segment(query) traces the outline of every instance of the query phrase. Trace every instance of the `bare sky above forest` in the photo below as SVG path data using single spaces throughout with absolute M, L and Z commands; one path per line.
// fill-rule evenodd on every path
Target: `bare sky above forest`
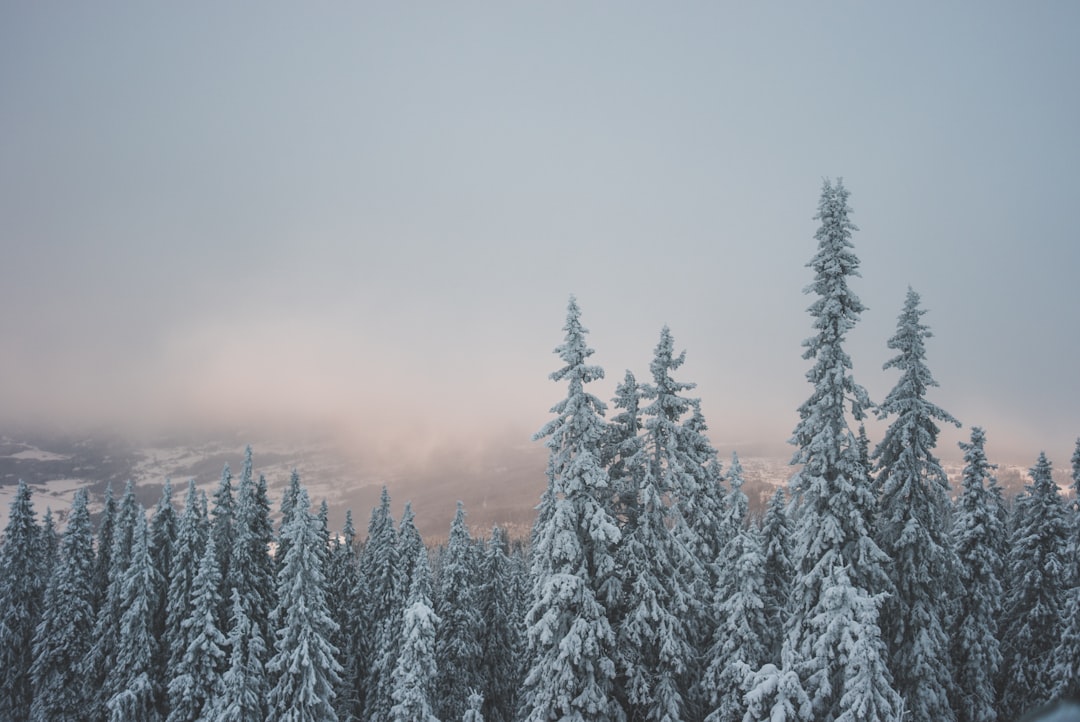
M 526 444 L 564 390 L 550 381 L 569 294 L 576 294 L 606 379 L 594 391 L 607 399 L 628 367 L 643 380 L 663 323 L 688 354 L 681 379 L 697 382 L 714 443 L 722 453 L 785 454 L 797 407 L 809 394 L 800 342 L 812 333 L 807 308 L 816 203 L 823 178 L 842 176 L 851 191 L 863 277 L 853 285 L 869 309 L 849 338 L 857 379 L 880 401 L 897 378 L 882 367 L 908 284 L 920 292 L 932 330 L 927 360 L 941 386 L 931 398 L 966 424 L 986 427 L 992 457 L 1029 465 L 1042 448 L 1062 468 L 1080 431 L 1080 350 L 1076 274 L 1080 270 L 1079 5 L 1072 3 L 346 3 L 45 3 L 6 3 L 0 12 L 0 413 L 7 422 L 89 423 L 139 430 L 178 423 L 332 429 L 376 466 L 408 463 L 429 476 L 449 448 L 457 458 L 496 459 L 506 444 Z M 943 434 L 939 452 L 951 459 L 968 428 Z

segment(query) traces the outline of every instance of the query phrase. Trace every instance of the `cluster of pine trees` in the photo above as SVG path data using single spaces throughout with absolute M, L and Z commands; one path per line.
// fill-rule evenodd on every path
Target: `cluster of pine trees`
M 909 290 L 890 347 L 899 381 L 877 406 L 855 380 L 843 341 L 864 308 L 847 283 L 858 274 L 846 188 L 826 181 L 821 197 L 810 311 L 815 334 L 804 342 L 812 393 L 799 410 L 792 481 L 777 491 L 761 519 L 750 516 L 737 455 L 724 470 L 711 443 L 693 384 L 674 378 L 685 357 L 664 327 L 645 383 L 627 373 L 608 406 L 585 388 L 604 374 L 592 364 L 576 300 L 571 299 L 555 379 L 568 389 L 539 434 L 550 450 L 546 487 L 528 545 L 514 544 L 496 527 L 487 540 L 471 538 L 460 503 L 445 546 L 426 549 L 408 508 L 395 526 L 386 489 L 360 544 L 349 516 L 340 535 L 328 531 L 326 504 L 315 512 L 295 472 L 284 495 L 275 532 L 265 478 L 255 477 L 249 448 L 237 485 L 227 466 L 211 501 L 190 482 L 181 513 L 174 508 L 170 485 L 150 515 L 139 506 L 131 484 L 117 503 L 109 493 L 94 535 L 85 491 L 78 492 L 61 536 L 49 512 L 37 523 L 28 486 L 20 484 L 0 549 L 0 719 L 182 722 L 198 720 L 369 720 L 373 722 L 586 722 L 709 722 L 895 720 L 978 722 L 1013 719 L 1030 707 L 1080 692 L 1080 509 L 1064 501 L 1041 454 L 1023 494 L 1005 500 L 985 453 L 985 433 L 974 426 L 964 452 L 962 487 L 955 496 L 934 452 L 940 423 L 959 423 L 925 397 L 935 383 L 925 362 L 926 327 L 917 294 Z M 873 450 L 861 423 L 871 412 L 890 423 Z M 1074 500 L 1080 497 L 1080 440 L 1073 464 Z

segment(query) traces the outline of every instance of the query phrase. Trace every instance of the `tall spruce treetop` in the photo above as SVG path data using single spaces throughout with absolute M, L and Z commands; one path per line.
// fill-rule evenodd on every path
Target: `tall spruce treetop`
M 933 453 L 939 431 L 936 420 L 960 426 L 955 418 L 926 399 L 928 389 L 937 385 L 925 363 L 925 340 L 933 334 L 920 320 L 925 311 L 919 308 L 919 295 L 909 288 L 895 334 L 887 345 L 899 353 L 883 367 L 899 369 L 903 375 L 878 409 L 879 418 L 895 416 L 875 454 L 881 496 L 876 538 L 882 550 L 892 558 L 891 579 L 896 592 L 885 604 L 882 625 L 890 647 L 890 660 L 896 688 L 905 699 L 907 711 L 915 722 L 946 721 L 955 718 L 948 699 L 951 674 L 945 625 L 948 583 L 955 566 L 952 546 L 948 531 L 949 491 L 948 477 Z
M 40 529 L 36 523 L 29 486 L 20 479 L 15 498 L 11 504 L 9 517 L 0 548 L 0 683 L 0 719 L 27 719 L 34 694 L 31 679 L 34 633 L 40 617 L 45 580 L 42 573 L 41 548 L 39 542 Z
M 554 350 L 566 365 L 551 374 L 553 381 L 568 381 L 567 396 L 551 409 L 556 416 L 533 437 L 545 439 L 549 452 L 548 475 L 553 494 L 551 514 L 534 533 L 535 544 L 532 606 L 527 616 L 530 666 L 524 685 L 524 718 L 530 722 L 556 719 L 573 721 L 621 719 L 621 709 L 614 696 L 614 636 L 603 601 L 596 595 L 614 573 L 613 548 L 621 536 L 615 521 L 597 500 L 596 492 L 610 483 L 600 459 L 600 445 L 605 436 L 604 403 L 585 390 L 585 384 L 603 377 L 603 369 L 586 363 L 593 352 L 585 343 L 586 330 L 581 324 L 578 304 L 572 296 L 568 306 L 565 342 Z
M 1063 614 L 1066 598 L 1065 579 L 1069 528 L 1065 507 L 1053 478 L 1051 465 L 1044 453 L 1040 453 L 1036 464 L 1030 471 L 1032 482 L 1016 500 L 1017 521 L 1012 536 L 1008 564 L 1012 577 L 1005 603 L 1002 640 L 1005 659 L 1003 670 L 1004 687 L 999 708 L 1003 718 L 1018 717 L 1026 710 L 1049 701 L 1056 687 L 1054 669 L 1055 653 L 1064 621 Z
M 988 463 L 984 449 L 985 435 L 981 427 L 972 427 L 970 443 L 961 442 L 960 447 L 964 451 L 963 490 L 957 504 L 953 527 L 953 537 L 957 563 L 957 586 L 959 592 L 951 636 L 955 683 L 955 708 L 959 722 L 995 722 L 997 715 L 995 704 L 995 678 L 1002 662 L 997 623 L 1001 610 L 1003 562 L 996 548 L 997 540 L 1006 534 L 1003 523 L 996 511 L 989 484 L 994 466 Z
M 88 496 L 86 489 L 80 489 L 76 493 L 63 537 L 61 556 L 49 580 L 41 620 L 35 632 L 32 674 L 35 694 L 30 716 L 32 722 L 47 722 L 79 719 L 83 711 L 79 665 L 89 646 L 94 623 L 92 575 L 94 562 L 93 535 L 87 506 Z
M 841 702 L 848 693 L 839 656 L 843 650 L 831 647 L 845 637 L 835 624 L 858 624 L 860 637 L 871 650 L 880 642 L 874 593 L 888 588 L 889 582 L 884 566 L 888 559 L 871 538 L 868 522 L 876 505 L 860 450 L 858 439 L 848 423 L 848 412 L 857 421 L 863 420 L 871 403 L 865 390 L 853 380 L 851 360 L 843 346 L 847 332 L 852 329 L 865 307 L 847 284 L 850 277 L 858 276 L 859 261 L 852 250 L 851 234 L 857 227 L 849 220 L 848 192 L 841 182 L 825 181 L 816 218 L 822 222 L 817 232 L 818 250 L 808 266 L 815 271 L 815 280 L 805 290 L 818 296 L 809 308 L 817 334 L 804 341 L 804 358 L 815 362 L 806 377 L 814 387 L 811 396 L 799 409 L 800 420 L 790 441 L 798 448 L 791 463 L 802 465 L 789 484 L 798 509 L 792 554 L 796 577 L 792 590 L 788 628 L 791 656 L 813 704 L 815 719 L 834 720 L 841 712 Z M 874 665 L 873 672 L 885 675 L 869 682 L 868 688 L 880 691 L 892 687 L 889 672 Z M 827 593 L 838 573 L 849 588 L 849 598 Z M 842 615 L 836 601 L 842 598 L 856 599 L 858 614 Z M 899 710 L 899 700 L 893 691 L 895 708 Z
M 275 654 L 266 666 L 275 681 L 268 698 L 268 719 L 274 722 L 336 722 L 338 718 L 332 704 L 342 669 L 336 658 L 339 652 L 330 641 L 338 627 L 329 614 L 325 574 L 327 549 L 322 540 L 317 518 L 310 514 L 310 504 L 306 490 L 300 488 L 292 518 L 281 534 L 288 540 L 288 555 L 278 576 L 278 604 L 271 616 L 275 624 Z

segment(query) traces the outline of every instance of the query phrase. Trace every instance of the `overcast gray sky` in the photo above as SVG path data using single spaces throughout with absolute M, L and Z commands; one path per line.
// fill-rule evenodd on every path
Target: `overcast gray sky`
M 987 427 L 990 453 L 1003 461 L 1030 464 L 1041 448 L 1065 467 L 1080 429 L 1078 302 L 1080 207 L 1080 4 L 1050 2 L 771 3 L 495 2 L 431 3 L 5 3 L 0 11 L 0 410 L 7 419 L 152 424 L 181 419 L 220 424 L 278 420 L 339 425 L 354 443 L 389 462 L 400 456 L 428 459 L 453 446 L 483 454 L 498 444 L 526 444 L 564 390 L 550 381 L 569 294 L 576 293 L 607 381 L 595 390 L 606 399 L 627 367 L 643 378 L 663 323 L 689 353 L 682 378 L 697 382 L 714 443 L 724 453 L 783 453 L 808 387 L 799 343 L 812 332 L 805 295 L 821 179 L 842 176 L 851 192 L 863 278 L 853 285 L 869 309 L 849 339 L 858 378 L 879 401 L 897 379 L 881 367 L 909 283 L 921 294 L 932 330 L 928 363 L 941 385 L 932 398 L 962 421 Z M 941 454 L 953 458 L 966 430 L 943 435 Z

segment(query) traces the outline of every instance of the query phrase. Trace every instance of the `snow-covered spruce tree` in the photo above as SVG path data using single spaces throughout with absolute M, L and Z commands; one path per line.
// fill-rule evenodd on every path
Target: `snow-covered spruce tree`
M 207 542 L 192 588 L 192 608 L 190 614 L 181 624 L 181 643 L 184 648 L 184 653 L 168 684 L 169 710 L 167 722 L 193 722 L 204 718 L 212 699 L 221 693 L 227 641 L 219 626 L 218 615 L 220 600 L 221 573 L 217 565 L 216 544 L 212 534 Z
M 474 566 L 474 543 L 465 524 L 465 513 L 463 505 L 459 500 L 450 529 L 447 547 L 442 555 L 437 594 L 434 609 L 440 621 L 436 638 L 436 655 L 439 662 L 435 688 L 437 702 L 435 706 L 440 718 L 448 720 L 459 719 L 465 710 L 466 691 L 480 686 L 480 665 L 485 622 L 480 615 L 478 587 L 479 583 L 479 569 Z
M 611 515 L 620 521 L 624 529 L 631 529 L 636 525 L 638 497 L 644 471 L 640 464 L 632 466 L 629 460 L 636 459 L 640 461 L 642 441 L 640 434 L 643 429 L 640 412 L 641 392 L 633 374 L 627 369 L 623 382 L 617 385 L 612 405 L 617 411 L 607 426 L 607 435 L 602 446 L 602 463 L 608 470 L 610 483 L 615 496 L 615 510 Z
M 20 479 L 11 507 L 0 550 L 0 683 L 0 719 L 26 719 L 29 715 L 34 693 L 31 681 L 31 667 L 34 661 L 33 644 L 35 633 L 41 614 L 45 583 L 42 572 L 41 548 L 39 541 L 41 531 L 36 521 L 29 486 Z
M 691 635 L 699 626 L 708 598 L 694 599 L 693 581 L 708 573 L 698 556 L 686 515 L 686 501 L 694 497 L 696 461 L 687 454 L 681 418 L 695 402 L 678 395 L 693 385 L 675 381 L 670 373 L 682 365 L 686 354 L 674 355 L 671 332 L 664 327 L 651 364 L 653 383 L 642 387 L 643 398 L 652 402 L 642 410 L 645 430 L 639 456 L 630 462 L 643 468 L 642 486 L 639 492 L 637 525 L 624 536 L 620 559 L 627 565 L 623 570 L 625 616 L 618 631 L 619 672 L 630 718 L 645 720 L 685 719 L 691 716 L 687 706 L 689 689 L 692 683 L 687 662 L 695 658 Z
M 1080 439 L 1078 439 L 1072 459 L 1072 501 L 1067 515 L 1071 521 L 1071 537 L 1069 545 L 1069 556 L 1073 566 L 1070 586 L 1066 594 L 1065 608 L 1063 613 L 1065 621 L 1055 655 L 1055 666 L 1054 670 L 1055 686 L 1054 697 L 1080 698 Z
M 228 576 L 220 587 L 223 597 L 219 605 L 219 619 L 224 622 L 233 616 L 231 596 L 233 588 L 239 592 L 246 617 L 259 627 L 259 634 L 265 639 L 270 635 L 269 614 L 275 603 L 274 564 L 269 552 L 273 539 L 273 526 L 270 517 L 270 505 L 266 493 L 265 477 L 254 478 L 252 452 L 249 445 L 245 451 L 245 456 L 235 501 L 232 529 L 232 543 Z M 223 616 L 220 610 L 229 610 Z
M 173 488 L 170 480 L 166 479 L 161 495 L 152 517 L 150 528 L 150 551 L 152 564 L 157 572 L 158 588 L 154 590 L 154 604 L 151 627 L 153 637 L 159 642 L 153 662 L 153 678 L 155 689 L 166 690 L 169 678 L 168 664 L 170 656 L 170 650 L 166 640 L 168 625 L 168 588 L 171 577 L 172 556 L 176 542 L 178 522 L 173 502 Z M 161 694 L 158 701 L 158 712 L 162 716 L 168 715 L 167 695 Z
M 790 544 L 790 532 L 784 488 L 779 486 L 771 499 L 762 523 L 762 541 L 764 560 L 762 598 L 766 620 L 766 636 L 763 641 L 767 651 L 767 660 L 774 663 L 780 663 L 787 606 L 793 573 Z
M 875 540 L 892 561 L 889 570 L 895 593 L 885 602 L 880 625 L 890 650 L 890 664 L 895 688 L 905 700 L 905 709 L 912 722 L 946 722 L 956 718 L 949 702 L 952 673 L 947 630 L 947 603 L 956 562 L 948 529 L 949 485 L 947 476 L 933 452 L 940 429 L 936 422 L 960 425 L 956 419 L 926 398 L 929 389 L 938 385 L 925 362 L 925 340 L 933 335 L 921 319 L 920 296 L 909 287 L 895 333 L 887 346 L 899 353 L 883 366 L 900 370 L 901 378 L 879 407 L 878 418 L 894 417 L 875 453 L 881 494 Z
M 335 710 L 340 721 L 350 720 L 356 709 L 357 700 L 347 672 L 354 667 L 352 656 L 356 647 L 354 637 L 358 632 L 359 623 L 353 621 L 354 602 L 351 596 L 360 581 L 359 574 L 356 535 L 351 510 L 347 510 L 342 532 L 332 543 L 329 556 L 328 591 L 328 604 L 331 616 L 339 628 L 331 641 L 339 651 L 343 671 L 335 697 Z
M 597 501 L 596 489 L 609 485 L 608 475 L 600 462 L 600 444 L 606 433 L 603 402 L 585 390 L 585 385 L 604 376 L 601 368 L 586 363 L 594 351 L 585 344 L 587 331 L 581 324 L 578 303 L 572 296 L 568 306 L 565 341 L 554 350 L 566 365 L 551 374 L 552 380 L 568 382 L 567 396 L 552 408 L 553 418 L 533 438 L 544 439 L 549 452 L 547 473 L 552 493 L 550 515 L 539 518 L 533 533 L 532 605 L 526 617 L 529 665 L 522 692 L 523 719 L 527 722 L 546 722 L 550 720 L 613 722 L 623 719 L 623 711 L 614 697 L 614 638 L 605 607 L 596 595 L 615 571 L 612 552 L 620 537 L 616 522 Z
M 274 572 L 275 580 L 280 571 L 284 558 L 287 553 L 287 540 L 283 538 L 282 533 L 293 517 L 295 507 L 301 486 L 299 472 L 294 468 L 291 472 L 289 482 L 283 494 L 280 506 L 280 525 L 277 537 L 277 546 L 274 558 L 275 567 Z
M 996 552 L 996 539 L 1006 532 L 994 507 L 988 482 L 995 467 L 988 462 L 985 453 L 985 432 L 979 427 L 972 427 L 970 443 L 960 442 L 965 462 L 962 487 L 954 518 L 952 535 L 957 564 L 956 568 L 958 597 L 950 636 L 955 685 L 952 706 L 959 722 L 995 722 L 998 718 L 995 703 L 995 679 L 1002 660 L 998 637 L 997 620 L 1001 612 L 1003 562 Z
M 390 492 L 383 486 L 378 505 L 372 509 L 372 515 L 367 523 L 367 539 L 360 556 L 360 583 L 353 592 L 352 597 L 356 606 L 354 616 L 358 624 L 354 637 L 356 648 L 347 658 L 349 681 L 353 694 L 359 696 L 362 712 L 357 717 L 375 722 L 386 720 L 393 702 L 389 697 L 384 698 L 375 691 L 390 689 L 389 679 L 394 667 L 386 670 L 381 666 L 379 644 L 383 628 L 390 624 L 394 612 L 401 610 L 400 594 L 402 586 L 400 565 L 397 556 L 397 534 L 394 529 L 394 520 L 390 513 Z
M 82 691 L 79 665 L 88 648 L 94 624 L 92 575 L 94 561 L 93 536 L 88 509 L 88 494 L 84 488 L 76 492 L 63 537 L 61 553 L 46 590 L 41 620 L 35 631 L 33 647 L 34 660 L 31 668 L 34 696 L 29 718 L 33 722 L 75 722 L 82 719 L 85 707 Z
M 233 477 L 229 464 L 225 462 L 217 490 L 213 493 L 213 503 L 210 513 L 210 535 L 213 539 L 218 556 L 218 563 L 221 574 L 221 586 L 219 593 L 221 607 L 218 611 L 220 627 L 225 627 L 228 617 L 228 597 L 229 591 L 225 586 L 225 580 L 232 580 L 230 568 L 235 538 L 236 503 L 233 489 Z
M 292 520 L 281 533 L 288 542 L 288 553 L 277 579 L 278 605 L 270 617 L 275 626 L 275 654 L 266 667 L 274 682 L 268 697 L 268 719 L 272 722 L 337 722 L 337 717 L 333 707 L 334 690 L 338 684 L 341 668 L 336 658 L 338 652 L 329 641 L 336 631 L 336 625 L 329 615 L 326 596 L 325 562 L 328 551 L 320 536 L 317 519 L 310 514 L 310 504 L 306 490 L 301 488 L 297 497 Z
M 401 632 L 403 615 L 407 604 L 413 565 L 420 550 L 426 550 L 415 526 L 411 503 L 406 503 L 394 542 L 393 552 L 394 566 L 392 572 L 390 593 L 392 601 L 386 604 L 387 615 L 379 620 L 373 641 L 375 654 L 373 665 L 375 684 L 369 685 L 367 693 L 375 703 L 374 710 L 377 715 L 389 716 L 389 709 L 394 704 L 393 697 L 394 684 L 393 675 L 401 649 Z
M 709 712 L 705 722 L 741 722 L 747 707 L 742 698 L 747 681 L 767 660 L 767 621 L 764 602 L 760 593 L 764 586 L 764 559 L 759 532 L 754 524 L 738 531 L 720 554 L 724 561 L 713 604 L 715 617 L 718 621 L 709 652 L 709 663 L 703 679 L 703 686 L 709 693 L 707 701 Z
M 39 539 L 40 570 L 44 584 L 47 582 L 57 561 L 59 553 L 59 537 L 51 507 L 47 507 L 42 522 Z
M 203 557 L 209 534 L 209 526 L 205 506 L 205 496 L 196 489 L 194 479 L 189 480 L 184 509 L 178 524 L 168 583 L 168 593 L 166 609 L 166 630 L 161 640 L 168 653 L 166 679 L 170 680 L 181 673 L 181 666 L 190 640 L 182 624 L 191 616 L 193 605 L 193 590 L 200 563 Z
M 96 551 L 93 575 L 94 603 L 95 615 L 104 603 L 108 593 L 109 572 L 111 565 L 111 553 L 115 531 L 117 511 L 117 507 L 111 483 L 105 489 L 102 511 L 99 516 L 95 547 Z
M 363 713 L 360 718 L 374 722 L 382 722 L 388 718 L 389 710 L 393 703 L 391 698 L 393 666 L 396 660 L 395 654 L 384 649 L 384 642 L 396 646 L 398 627 L 392 626 L 400 620 L 407 580 L 402 579 L 397 535 L 390 509 L 390 499 L 387 489 L 383 486 L 379 505 L 373 509 L 369 523 L 367 540 L 360 558 L 362 588 L 358 588 L 354 598 L 361 607 L 355 617 L 364 627 L 360 637 L 361 647 L 357 653 L 356 680 L 353 684 L 354 694 L 363 695 Z
M 483 703 L 484 717 L 491 722 L 512 722 L 516 708 L 517 692 L 521 684 L 521 658 L 523 650 L 520 629 L 522 622 L 518 615 L 519 605 L 514 597 L 516 591 L 513 566 L 508 554 L 509 541 L 505 532 L 496 525 L 485 548 L 481 570 L 478 606 L 481 618 L 485 621 L 479 672 L 483 688 Z
M 111 692 L 106 704 L 109 722 L 157 722 L 161 719 L 157 710 L 160 691 L 154 686 L 153 665 L 157 644 L 151 629 L 154 604 L 153 593 L 158 586 L 157 573 L 152 564 L 149 534 L 145 514 L 141 506 L 136 504 L 131 556 L 119 587 L 120 608 L 119 638 L 116 646 L 115 663 L 108 670 L 105 688 Z
M 440 620 L 432 608 L 431 595 L 431 581 L 426 549 L 417 550 L 413 561 L 409 597 L 402 617 L 401 648 L 392 676 L 393 683 L 392 698 L 394 703 L 390 711 L 390 722 L 439 722 L 434 714 L 431 699 L 437 674 L 436 631 Z
M 865 307 L 848 286 L 848 278 L 858 275 L 859 262 L 852 250 L 851 234 L 856 228 L 849 219 L 848 192 L 841 182 L 825 181 L 819 205 L 818 251 L 808 265 L 815 271 L 815 280 L 805 290 L 818 296 L 809 308 L 817 334 L 804 341 L 804 358 L 815 362 L 806 377 L 813 386 L 812 396 L 798 409 L 800 418 L 791 441 L 798 449 L 791 462 L 802 467 L 791 479 L 790 489 L 797 508 L 791 558 L 795 569 L 786 634 L 793 663 L 813 706 L 813 719 L 828 722 L 839 719 L 846 711 L 844 700 L 857 690 L 847 689 L 848 679 L 838 643 L 856 633 L 870 651 L 881 643 L 874 600 L 876 592 L 888 589 L 887 558 L 871 537 L 868 524 L 876 505 L 859 451 L 858 439 L 848 424 L 847 409 L 856 420 L 862 420 L 871 403 L 864 389 L 853 379 L 851 361 L 843 346 L 846 334 L 855 324 Z M 883 720 L 899 718 L 902 698 L 892 689 L 891 675 L 884 664 L 867 668 L 881 677 L 862 680 L 862 693 L 871 688 L 881 695 Z M 856 623 L 854 613 L 841 616 L 835 600 L 851 599 L 860 616 Z M 833 594 L 830 586 L 841 572 L 847 586 Z M 859 624 L 849 635 L 836 624 Z
M 222 677 L 218 693 L 209 701 L 205 718 L 217 722 L 262 722 L 266 719 L 265 704 L 268 690 L 266 675 L 262 660 L 266 658 L 267 650 L 258 625 L 248 618 L 238 591 L 234 589 L 232 593 L 232 614 L 228 645 L 231 651 L 229 668 Z
M 708 666 L 711 642 L 721 621 L 714 616 L 715 607 L 712 603 L 722 576 L 720 565 L 724 549 L 731 537 L 725 529 L 724 520 L 727 515 L 727 501 L 722 490 L 723 472 L 715 450 L 705 435 L 707 428 L 699 399 L 691 399 L 690 415 L 682 425 L 679 444 L 687 453 L 689 471 L 694 480 L 689 498 L 682 501 L 680 512 L 686 519 L 688 533 L 685 539 L 694 559 L 694 567 L 704 571 L 700 574 L 688 567 L 692 603 L 688 639 L 694 648 L 694 654 L 687 662 L 688 697 L 686 714 L 693 719 L 700 719 L 711 707 L 710 694 L 698 684 Z
M 1066 561 L 1069 531 L 1065 507 L 1052 476 L 1051 464 L 1041 452 L 1036 463 L 1030 471 L 1032 482 L 1016 502 L 1017 523 L 1011 538 L 1011 549 L 1007 562 L 1011 580 L 1005 601 L 1001 639 L 1004 659 L 1002 679 L 1003 690 L 999 705 L 999 715 L 1005 719 L 1017 719 L 1024 711 L 1050 701 L 1055 686 L 1054 655 L 1064 621 Z
M 119 690 L 111 685 L 119 678 L 109 672 L 116 666 L 117 648 L 122 635 L 121 623 L 128 569 L 131 563 L 137 519 L 142 510 L 135 497 L 133 481 L 128 481 L 115 514 L 109 558 L 108 580 L 105 595 L 97 612 L 91 647 L 83 662 L 83 683 L 91 710 L 88 715 L 95 719 L 103 719 L 109 716 L 108 701 Z

